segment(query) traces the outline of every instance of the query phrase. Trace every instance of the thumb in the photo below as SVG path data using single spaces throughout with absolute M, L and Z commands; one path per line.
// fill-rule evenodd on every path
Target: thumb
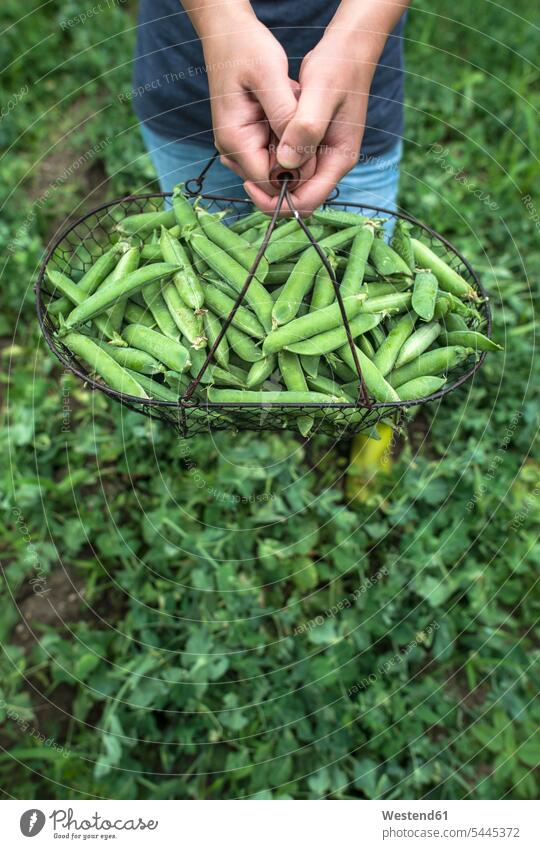
M 336 108 L 335 99 L 327 88 L 312 85 L 302 88 L 295 114 L 285 128 L 277 152 L 277 161 L 284 168 L 297 168 L 301 166 L 317 154 L 318 147 L 323 140 L 335 113 Z

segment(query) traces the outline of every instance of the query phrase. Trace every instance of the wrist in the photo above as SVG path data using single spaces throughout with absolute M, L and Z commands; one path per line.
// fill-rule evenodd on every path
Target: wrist
M 229 35 L 236 30 L 241 29 L 247 24 L 252 24 L 256 19 L 250 0 L 181 0 L 183 5 L 200 39 L 219 37 L 223 35 Z
M 380 58 L 388 36 L 409 5 L 409 0 L 370 0 L 360 3 L 356 0 L 342 0 L 333 18 L 327 27 L 323 39 L 331 49 L 343 51 L 335 55 L 343 55 L 373 65 L 373 71 Z

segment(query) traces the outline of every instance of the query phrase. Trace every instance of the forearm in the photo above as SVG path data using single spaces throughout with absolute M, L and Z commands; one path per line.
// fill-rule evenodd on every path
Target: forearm
M 355 54 L 360 53 L 376 65 L 384 48 L 388 36 L 410 4 L 410 0 L 346 0 L 342 0 L 335 14 L 325 32 L 324 38 L 330 41 L 339 39 L 342 46 L 344 37 L 350 42 Z M 341 50 L 338 55 L 342 56 Z
M 230 32 L 230 23 L 240 24 L 244 22 L 254 21 L 255 17 L 251 3 L 247 0 L 181 0 L 181 4 L 186 11 L 197 33 L 201 39 L 221 34 L 225 31 Z

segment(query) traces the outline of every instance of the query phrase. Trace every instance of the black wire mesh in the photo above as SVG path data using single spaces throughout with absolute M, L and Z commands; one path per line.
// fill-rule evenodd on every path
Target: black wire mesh
M 178 430 L 184 438 L 214 430 L 242 430 L 265 431 L 298 430 L 299 422 L 312 416 L 313 424 L 310 434 L 327 434 L 340 438 L 362 432 L 369 433 L 378 422 L 385 421 L 395 425 L 400 423 L 409 409 L 441 399 L 467 382 L 484 362 L 485 354 L 470 359 L 452 372 L 452 382 L 437 392 L 420 400 L 386 403 L 361 401 L 345 404 L 219 404 L 180 398 L 177 402 L 142 399 L 121 394 L 91 376 L 88 371 L 55 335 L 55 328 L 47 313 L 47 306 L 55 297 L 46 286 L 45 269 L 49 266 L 65 273 L 75 280 L 79 279 L 105 250 L 119 238 L 114 227 L 126 215 L 161 210 L 165 193 L 122 197 L 103 205 L 84 216 L 53 240 L 40 269 L 35 289 L 38 318 L 47 344 L 63 366 L 92 387 L 141 414 L 164 421 Z M 482 300 L 477 306 L 484 333 L 491 336 L 491 316 L 486 293 L 471 266 L 452 244 L 422 223 L 407 215 L 365 205 L 335 201 L 327 203 L 327 208 L 351 211 L 370 217 L 382 216 L 391 220 L 405 219 L 413 225 L 412 236 L 419 236 L 478 291 Z M 210 211 L 225 211 L 231 219 L 252 210 L 252 204 L 242 199 L 203 194 L 202 198 Z

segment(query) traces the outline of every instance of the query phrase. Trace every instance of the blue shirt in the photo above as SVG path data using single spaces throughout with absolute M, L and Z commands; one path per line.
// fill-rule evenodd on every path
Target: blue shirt
M 141 0 L 132 99 L 136 115 L 156 132 L 168 138 L 179 140 L 189 137 L 211 145 L 213 141 L 208 85 L 202 46 L 187 14 L 180 5 L 179 0 Z M 370 95 L 362 153 L 363 157 L 379 154 L 394 146 L 403 132 L 403 61 L 402 34 L 404 21 L 403 17 L 388 39 L 374 76 Z M 257 16 L 272 32 L 284 48 L 289 59 L 289 76 L 297 80 L 302 59 L 319 41 L 339 5 L 339 0 L 253 0 L 252 5 Z

